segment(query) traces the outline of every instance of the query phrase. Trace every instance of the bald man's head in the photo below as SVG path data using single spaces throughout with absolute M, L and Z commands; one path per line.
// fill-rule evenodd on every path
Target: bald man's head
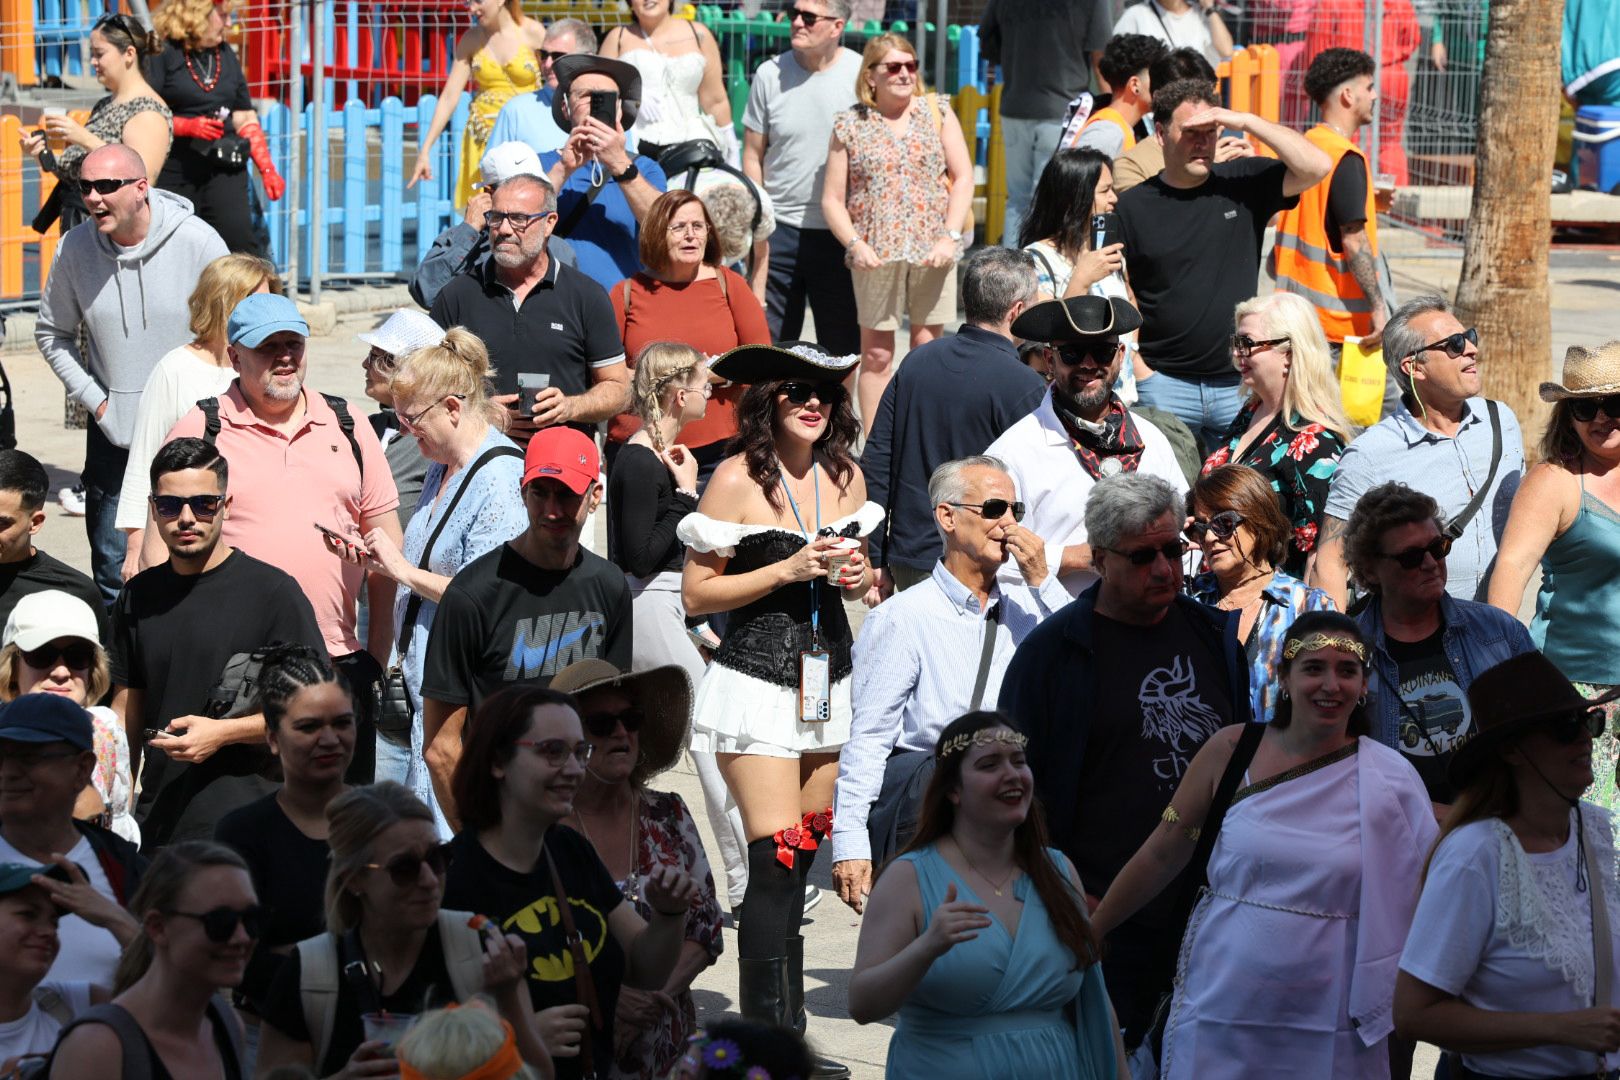
M 133 178 L 148 179 L 144 160 L 132 149 L 123 143 L 108 143 L 89 152 L 83 160 L 81 173 L 96 176 L 115 176 L 119 178 Z M 101 166 L 101 171 L 90 171 L 97 165 Z
M 126 145 L 114 143 L 97 148 L 85 156 L 81 165 L 79 188 L 86 207 L 98 231 L 125 247 L 144 240 L 151 216 L 148 194 L 149 185 L 144 163 L 138 154 Z

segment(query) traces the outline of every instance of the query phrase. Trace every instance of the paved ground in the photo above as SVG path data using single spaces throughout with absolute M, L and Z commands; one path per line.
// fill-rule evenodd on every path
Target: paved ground
M 823 1051 L 848 1063 L 860 1079 L 880 1077 L 890 1032 L 888 1023 L 861 1027 L 848 1018 L 844 1009 L 848 968 L 853 961 L 860 920 L 827 891 L 805 926 L 808 1007 L 813 1017 L 810 1034 Z M 47 465 L 55 488 L 72 482 L 83 463 L 83 432 L 63 430 L 61 386 L 36 352 L 12 352 L 4 360 L 16 394 L 19 444 Z M 1595 344 L 1615 336 L 1613 314 L 1616 290 L 1620 290 L 1620 256 L 1602 253 L 1559 253 L 1554 264 L 1554 356 L 1560 359 L 1569 344 Z M 313 339 L 309 350 L 310 386 L 362 402 L 359 360 L 366 350 L 352 336 L 380 321 L 377 316 L 353 315 L 340 319 L 332 335 Z M 1389 241 L 1397 287 L 1403 296 L 1455 286 L 1458 266 L 1456 255 L 1435 257 L 1413 249 L 1416 245 L 1397 235 Z M 88 551 L 81 520 L 66 517 L 53 500 L 37 546 L 76 566 L 88 568 Z M 728 943 L 728 954 L 696 981 L 695 994 L 700 1012 L 711 1014 L 736 1008 L 736 970 Z M 699 820 L 708 850 L 715 851 L 695 773 L 684 763 L 663 780 L 666 786 L 681 793 Z M 1433 1049 L 1422 1049 L 1413 1076 L 1432 1076 Z M 812 878 L 829 888 L 827 858 L 816 862 Z M 599 521 L 592 530 L 595 550 L 601 550 Z

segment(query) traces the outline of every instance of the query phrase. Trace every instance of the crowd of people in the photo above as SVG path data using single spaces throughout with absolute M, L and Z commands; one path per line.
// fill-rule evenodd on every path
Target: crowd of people
M 541 27 L 514 3 L 478 0 L 444 97 L 479 86 L 461 157 L 463 217 L 425 252 L 406 308 L 359 336 L 367 409 L 309 384 L 308 322 L 235 229 L 238 174 L 218 169 L 216 125 L 255 144 L 223 7 L 167 0 L 160 82 L 139 73 L 158 43 L 126 15 L 97 23 L 91 49 L 111 95 L 57 166 L 78 199 L 43 293 L 37 343 L 90 421 L 85 456 L 89 574 L 38 549 L 50 482 L 27 446 L 0 454 L 0 1062 L 28 1077 L 838 1078 L 851 1072 L 808 1025 L 805 929 L 818 854 L 861 927 L 846 1003 L 857 1023 L 893 1020 L 889 1077 L 1406 1077 L 1417 1040 L 1441 1046 L 1445 1078 L 1613 1076 L 1620 1059 L 1614 768 L 1620 667 L 1620 342 L 1574 348 L 1541 395 L 1555 407 L 1531 462 L 1513 410 L 1482 395 L 1482 341 L 1441 296 L 1397 300 L 1379 261 L 1371 177 L 1356 138 L 1378 96 L 1373 58 L 1338 46 L 1315 53 L 1304 81 L 1322 121 L 1305 132 L 1225 107 L 1212 75 L 1232 36 L 1210 5 L 1146 0 L 1109 28 L 1095 10 L 994 0 L 984 19 L 1004 75 L 1007 151 L 1036 161 L 1006 245 L 972 249 L 972 168 L 954 109 L 923 86 L 913 45 L 890 33 L 844 49 L 850 0 L 793 0 L 791 48 L 756 71 L 736 144 L 713 37 L 651 0 L 605 38 L 572 18 Z M 1349 341 L 1382 346 L 1390 392 L 1376 424 L 1350 422 L 1337 365 Z M 700 1014 L 693 985 L 735 953 L 738 1018 Z M 706 852 L 693 809 L 657 779 L 690 757 L 716 846 Z M 1042 112 L 1054 76 L 1084 90 L 1093 60 L 1107 97 L 1082 93 L 1066 124 Z M 428 177 L 441 109 L 414 172 Z M 1533 620 L 1517 618 L 1539 567 Z

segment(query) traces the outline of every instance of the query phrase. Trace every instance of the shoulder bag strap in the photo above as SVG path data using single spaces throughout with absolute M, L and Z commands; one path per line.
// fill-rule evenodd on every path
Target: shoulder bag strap
M 609 180 L 604 169 L 601 183 L 589 186 L 584 195 L 571 209 L 567 217 L 555 227 L 554 234 L 566 239 L 580 223 L 591 205 L 601 193 Z
M 1479 510 L 1491 491 L 1501 460 L 1503 449 L 1503 440 L 1498 401 L 1488 399 L 1486 403 L 1492 431 L 1493 444 L 1491 462 L 1486 480 L 1463 510 L 1445 526 L 1445 534 L 1454 541 L 1462 536 L 1471 519 Z
M 1613 951 L 1608 909 L 1604 893 L 1604 875 L 1593 844 L 1589 843 L 1583 835 L 1581 839 L 1585 857 L 1594 944 L 1594 1006 L 1607 1008 L 1611 1000 L 1613 972 Z M 1577 827 L 1584 830 L 1584 820 L 1577 814 Z
M 344 434 L 350 445 L 352 454 L 359 470 L 362 480 L 364 479 L 365 466 L 361 450 L 355 435 L 355 422 L 344 398 L 322 392 L 321 396 L 333 410 L 338 420 L 340 431 Z
M 587 1006 L 592 1029 L 601 1030 L 603 1023 L 602 1016 L 582 938 L 577 930 L 565 886 L 549 849 L 542 843 L 545 856 L 559 907 L 559 914 L 565 933 L 565 938 L 572 960 L 577 1003 Z M 580 1044 L 580 1059 L 583 1077 L 590 1078 L 596 1076 L 591 1031 L 587 1031 Z
M 1244 726 L 1232 755 L 1218 784 L 1209 810 L 1202 825 L 1198 840 L 1188 868 L 1191 873 L 1182 896 L 1178 903 L 1177 924 L 1184 925 L 1196 901 L 1197 894 L 1207 882 L 1207 865 L 1220 831 L 1223 820 L 1244 774 L 1252 760 L 1267 725 L 1249 721 Z
M 296 946 L 300 961 L 300 1001 L 316 1067 L 320 1067 L 329 1050 L 338 992 L 338 961 L 335 935 L 325 932 L 300 942 Z
M 996 633 L 1001 615 L 1001 602 L 997 601 L 991 608 L 984 620 L 983 639 L 969 711 L 978 711 L 982 703 L 996 638 Z
M 1053 266 L 1037 245 L 1033 245 L 1023 249 L 1038 259 L 1046 270 L 1048 277 L 1053 281 L 1054 292 L 1057 292 L 1057 277 Z

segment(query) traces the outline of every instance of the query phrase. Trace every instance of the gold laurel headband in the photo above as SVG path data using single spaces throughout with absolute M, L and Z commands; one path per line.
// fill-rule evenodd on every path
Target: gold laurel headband
M 943 759 L 970 746 L 988 746 L 998 742 L 1010 744 L 1018 749 L 1024 749 L 1029 739 L 1024 734 L 1004 728 L 985 728 L 974 732 L 960 734 L 946 741 L 939 750 L 937 757 Z
M 1367 661 L 1365 644 L 1346 635 L 1330 635 L 1318 632 L 1309 635 L 1303 639 L 1293 638 L 1286 641 L 1283 653 L 1284 660 L 1291 660 L 1303 651 L 1315 651 L 1329 647 L 1341 649 L 1354 655 L 1365 664 Z

